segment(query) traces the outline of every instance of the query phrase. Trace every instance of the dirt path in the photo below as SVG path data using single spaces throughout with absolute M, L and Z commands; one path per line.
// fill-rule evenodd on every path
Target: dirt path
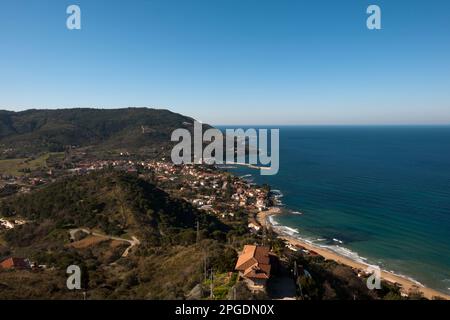
M 127 239 L 119 237 L 101 234 L 96 232 L 93 232 L 85 228 L 75 228 L 77 229 L 73 229 L 69 230 L 70 238 L 75 241 L 75 234 L 80 231 L 93 236 L 99 237 L 104 239 L 111 240 L 121 241 L 129 243 L 129 247 L 123 252 L 122 257 L 127 257 L 131 249 L 136 246 L 140 244 L 140 241 L 134 236 L 132 236 L 132 240 Z

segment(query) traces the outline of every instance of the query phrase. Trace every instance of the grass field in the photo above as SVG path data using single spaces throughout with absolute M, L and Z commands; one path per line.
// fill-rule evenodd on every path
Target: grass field
M 4 174 L 8 174 L 18 176 L 24 175 L 26 173 L 20 170 L 26 170 L 30 169 L 31 171 L 42 168 L 43 169 L 47 168 L 47 160 L 51 157 L 55 157 L 62 156 L 64 153 L 47 153 L 37 158 L 30 158 L 10 159 L 0 160 L 0 173 Z

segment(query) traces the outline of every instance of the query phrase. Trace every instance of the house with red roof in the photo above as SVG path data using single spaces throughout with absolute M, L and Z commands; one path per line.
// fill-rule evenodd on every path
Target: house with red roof
M 235 270 L 239 271 L 240 276 L 244 278 L 249 286 L 250 289 L 254 291 L 265 289 L 267 281 L 270 277 L 271 271 L 271 258 L 270 248 L 263 246 L 249 245 L 245 245 L 243 250 L 240 255 L 236 264 Z
M 19 258 L 15 257 L 10 257 L 0 262 L 0 270 L 5 269 L 3 270 L 18 269 L 30 269 L 31 267 L 29 261 L 26 259 Z

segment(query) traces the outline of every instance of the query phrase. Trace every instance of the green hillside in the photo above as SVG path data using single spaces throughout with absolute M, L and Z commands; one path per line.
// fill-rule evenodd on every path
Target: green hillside
M 135 235 L 154 245 L 184 241 L 188 235 L 193 235 L 198 220 L 201 229 L 207 233 L 221 229 L 225 230 L 225 226 L 213 217 L 197 211 L 188 203 L 182 200 L 171 198 L 168 194 L 151 184 L 135 176 L 108 170 L 81 176 L 69 177 L 43 187 L 33 193 L 19 195 L 3 200 L 0 204 L 0 215 L 7 216 L 18 216 L 33 222 L 17 230 L 17 236 L 10 232 L 10 241 L 17 239 L 18 242 L 29 242 L 20 245 L 27 245 L 40 240 L 39 236 L 33 237 L 35 230 L 32 225 L 46 223 L 48 233 L 60 228 L 74 227 L 82 227 L 92 229 L 109 235 L 120 236 L 126 234 Z
M 100 149 L 108 149 L 125 148 L 132 151 L 147 152 L 158 150 L 169 143 L 171 132 L 177 128 L 190 128 L 194 119 L 167 110 L 144 108 L 105 109 L 94 109 L 80 108 L 78 109 L 34 110 L 35 109 L 20 112 L 0 111 L 0 156 L 19 157 L 42 152 L 60 152 L 71 146 L 79 147 L 96 146 Z
M 74 264 L 82 266 L 89 275 L 89 296 L 93 298 L 183 298 L 193 286 L 201 281 L 203 274 L 203 262 L 206 256 L 211 267 L 222 272 L 232 269 L 236 258 L 235 250 L 225 245 L 222 240 L 229 228 L 214 217 L 199 211 L 183 200 L 174 198 L 155 186 L 135 176 L 111 170 L 105 170 L 82 176 L 69 177 L 44 186 L 31 193 L 9 197 L 0 201 L 0 216 L 27 220 L 25 224 L 0 233 L 0 260 L 10 255 L 27 257 L 32 261 L 47 267 L 33 273 L 18 271 L 0 273 L 0 286 L 9 290 L 0 290 L 0 298 L 63 298 L 77 299 L 83 297 L 66 289 L 65 284 L 67 266 Z M 124 254 L 134 238 L 140 240 L 125 257 Z M 70 237 L 72 230 L 76 230 L 75 239 Z M 89 230 L 89 234 L 82 234 L 81 229 Z M 200 226 L 197 233 L 197 221 Z

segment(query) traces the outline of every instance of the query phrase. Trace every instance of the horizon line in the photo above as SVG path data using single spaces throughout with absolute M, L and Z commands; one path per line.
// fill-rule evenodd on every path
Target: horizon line
M 17 113 L 32 110 L 57 110 L 80 109 L 114 110 L 123 109 L 137 109 L 142 108 L 160 110 L 165 110 L 185 116 L 190 117 L 199 122 L 213 126 L 223 127 L 230 126 L 239 126 L 248 127 L 253 126 L 264 127 L 262 126 L 271 127 L 279 126 L 282 127 L 357 127 L 402 127 L 412 126 L 421 127 L 435 127 L 450 126 L 450 122 L 440 123 L 305 123 L 289 124 L 277 123 L 273 124 L 261 123 L 245 124 L 223 123 L 218 123 L 196 120 L 193 115 L 185 114 L 166 106 L 137 106 L 117 106 L 111 107 L 99 106 L 87 107 L 83 106 L 77 107 L 26 107 L 23 109 L 19 108 L 19 110 L 12 110 L 4 106 L 0 106 L 0 111 L 4 111 Z
M 297 127 L 301 126 L 306 127 L 316 127 L 320 126 L 327 127 L 352 127 L 350 126 L 359 127 L 363 126 L 365 127 L 369 126 L 378 127 L 388 127 L 411 126 L 432 126 L 436 127 L 441 126 L 450 126 L 450 123 L 435 123 L 437 124 L 429 123 L 410 123 L 388 124 L 382 123 L 368 124 L 360 123 L 362 124 L 357 123 L 353 124 L 335 124 L 331 123 L 321 124 L 230 124 L 223 124 L 203 123 L 208 124 L 214 126 L 222 127 L 231 126 L 241 126 L 245 127 L 256 126 L 266 126 L 271 127 L 275 126 L 288 127 Z

